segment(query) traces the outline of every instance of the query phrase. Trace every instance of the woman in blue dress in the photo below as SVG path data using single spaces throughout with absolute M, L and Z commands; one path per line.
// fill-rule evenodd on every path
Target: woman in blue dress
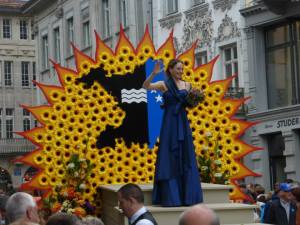
M 188 92 L 191 88 L 191 84 L 182 80 L 183 68 L 183 64 L 180 60 L 174 59 L 169 62 L 166 72 L 167 76 L 166 81 L 151 82 L 156 75 L 160 72 L 160 64 L 156 63 L 153 71 L 149 77 L 144 81 L 143 88 L 150 90 L 157 90 L 163 92 L 164 106 L 164 113 L 161 127 L 158 152 L 156 164 L 153 193 L 153 204 L 169 207 L 178 206 L 187 206 L 203 202 L 202 192 L 199 173 L 198 170 L 191 131 L 185 108 L 187 106 L 186 99 Z

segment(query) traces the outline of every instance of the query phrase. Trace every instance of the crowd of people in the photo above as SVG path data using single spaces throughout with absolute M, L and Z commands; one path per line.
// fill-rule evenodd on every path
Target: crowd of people
M 25 192 L 16 192 L 10 196 L 2 195 L 0 197 L 0 214 L 1 224 L 6 225 L 105 225 L 100 218 L 89 216 L 82 219 L 79 218 L 73 214 L 61 212 L 56 213 L 50 216 L 46 221 L 40 216 L 36 198 Z M 156 225 L 158 224 L 152 215 L 144 205 L 144 196 L 140 187 L 135 184 L 126 184 L 119 189 L 118 193 L 119 208 L 128 219 L 128 225 Z M 179 216 L 179 225 L 220 225 L 219 220 L 215 212 L 203 204 L 197 204 L 189 208 Z
M 240 184 L 240 189 L 245 193 L 247 197 L 244 201 L 244 203 L 251 204 L 257 204 L 259 209 L 256 209 L 254 214 L 256 222 L 271 224 L 286 225 L 300 225 L 300 183 L 291 179 L 287 179 L 282 183 L 274 183 L 273 191 L 266 193 L 264 187 L 259 184 Z
M 255 211 L 255 216 L 256 222 L 271 224 L 286 225 L 300 225 L 300 184 L 289 179 L 282 183 L 276 183 L 272 192 L 266 193 L 264 188 L 258 184 L 240 184 L 241 190 L 245 193 L 247 197 L 243 202 L 247 204 L 257 204 L 258 208 Z M 81 225 L 105 225 L 100 218 L 89 216 L 81 219 L 74 215 L 61 212 L 56 213 L 51 216 L 45 221 L 40 216 L 36 198 L 29 194 L 24 192 L 17 192 L 9 196 L 0 193 L 0 225 Z M 120 209 L 128 219 L 128 225 L 157 225 L 156 220 L 144 205 L 144 197 L 141 188 L 135 184 L 126 184 L 119 189 L 117 194 Z M 210 209 L 204 204 L 197 204 L 190 207 L 179 216 L 179 225 L 219 225 L 220 223 L 218 218 L 214 211 Z

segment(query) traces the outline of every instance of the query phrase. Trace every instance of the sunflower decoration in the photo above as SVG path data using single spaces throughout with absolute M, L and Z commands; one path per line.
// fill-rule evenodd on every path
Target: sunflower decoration
M 194 65 L 195 58 L 194 53 L 196 43 L 189 49 L 177 57 L 173 43 L 173 32 L 158 50 L 155 49 L 147 27 L 143 38 L 135 49 L 121 28 L 119 41 L 114 52 L 96 35 L 96 51 L 94 60 L 73 46 L 76 63 L 76 70 L 72 70 L 53 62 L 54 66 L 59 78 L 60 86 L 48 85 L 35 82 L 42 91 L 49 104 L 38 106 L 24 106 L 39 122 L 41 126 L 19 134 L 28 139 L 37 146 L 37 149 L 18 160 L 39 169 L 39 173 L 30 181 L 23 185 L 24 189 L 32 188 L 47 190 L 48 194 L 59 194 L 56 187 L 67 184 L 65 169 L 73 155 L 86 159 L 93 165 L 86 177 L 85 187 L 82 193 L 82 200 L 93 203 L 98 187 L 105 184 L 118 184 L 130 182 L 137 183 L 153 183 L 157 146 L 150 149 L 147 143 L 137 143 L 133 142 L 128 145 L 122 138 L 115 138 L 115 146 L 97 147 L 97 138 L 110 126 L 116 129 L 123 125 L 127 115 L 120 102 L 98 82 L 88 84 L 78 81 L 96 70 L 101 70 L 108 80 L 121 76 L 131 76 L 137 68 L 145 64 L 148 59 L 161 60 L 165 67 L 172 58 L 178 58 L 184 62 L 184 79 L 192 83 L 193 87 L 203 90 L 206 98 L 195 107 L 187 110 L 193 133 L 196 155 L 208 158 L 212 157 L 218 142 L 220 172 L 226 173 L 230 182 L 234 185 L 237 179 L 256 174 L 245 167 L 240 161 L 243 156 L 258 149 L 245 143 L 239 138 L 242 133 L 254 124 L 232 118 L 237 110 L 247 99 L 232 100 L 223 98 L 232 79 L 233 78 L 211 82 L 212 71 L 217 57 L 207 64 L 198 67 Z M 242 198 L 242 193 L 237 189 L 232 192 L 232 198 Z M 210 133 L 210 138 L 205 137 Z

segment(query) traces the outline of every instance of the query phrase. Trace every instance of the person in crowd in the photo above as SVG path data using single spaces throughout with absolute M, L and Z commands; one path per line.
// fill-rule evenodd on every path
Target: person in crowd
M 292 201 L 291 187 L 290 184 L 286 183 L 281 183 L 279 186 L 280 191 L 279 189 L 278 195 L 279 199 L 275 200 L 272 201 L 269 210 L 268 215 L 265 215 L 265 219 L 264 221 L 265 223 L 281 225 L 295 225 L 296 223 L 296 213 L 297 207 Z
M 46 225 L 82 225 L 82 223 L 80 219 L 76 216 L 72 214 L 62 213 L 63 212 L 58 212 L 49 217 L 48 222 L 47 220 Z
M 214 211 L 203 204 L 198 204 L 189 208 L 180 215 L 179 221 L 179 225 L 219 225 L 220 223 L 219 219 Z
M 291 184 L 295 182 L 293 179 L 288 178 L 286 179 L 285 179 L 284 183 L 286 183 Z
M 120 188 L 118 191 L 117 195 L 118 197 L 119 207 L 123 212 L 123 213 L 128 219 L 128 223 L 131 225 L 157 225 L 156 221 L 150 212 L 145 208 L 144 203 L 144 197 L 143 193 L 141 189 L 138 185 L 130 183 L 128 183 Z
M 90 216 L 86 216 L 88 217 L 84 217 L 82 220 L 83 225 L 104 225 L 103 221 L 100 219 L 96 217 Z
M 246 185 L 246 187 L 248 191 L 249 194 L 254 201 L 256 199 L 255 184 L 251 183 L 250 183 Z
M 240 190 L 246 195 L 246 199 L 243 200 L 243 203 L 248 204 L 253 204 L 255 201 L 251 192 L 247 187 L 245 183 L 240 183 L 239 186 Z
M 40 222 L 40 217 L 39 217 L 37 205 L 34 199 L 30 194 L 23 192 L 16 192 L 8 198 L 6 205 L 6 217 L 9 224 L 14 225 L 32 225 L 39 224 Z
M 257 195 L 258 196 L 262 194 L 265 194 L 265 189 L 262 185 L 258 184 L 255 184 L 254 189 L 255 195 L 257 199 Z
M 261 213 L 261 222 L 265 223 L 265 220 L 266 222 L 269 216 L 269 213 L 272 201 L 274 200 L 278 200 L 279 199 L 278 194 L 280 190 L 280 183 L 278 182 L 277 181 L 274 185 L 273 190 L 274 188 L 273 192 L 269 192 L 267 200 L 263 208 L 263 211 Z
M 280 190 L 280 183 L 278 182 L 277 181 L 274 185 L 274 189 L 273 187 L 274 191 L 272 195 L 271 199 L 274 200 L 278 199 L 278 194 Z
M 5 208 L 7 201 L 9 197 L 9 196 L 2 194 L 0 196 L 0 225 L 2 225 L 6 224 L 6 212 Z
M 292 192 L 292 194 L 294 197 L 296 204 L 297 208 L 296 217 L 296 225 L 300 225 L 300 187 L 297 187 L 293 188 L 291 192 Z
M 168 64 L 166 71 L 167 77 L 166 81 L 151 82 L 160 71 L 160 62 L 155 63 L 154 69 L 150 76 L 144 81 L 143 88 L 150 90 L 154 90 L 162 92 L 164 102 L 163 106 L 164 112 L 160 133 L 160 140 L 156 163 L 153 192 L 153 204 L 170 207 L 177 206 L 184 206 L 193 205 L 202 202 L 203 200 L 200 178 L 197 165 L 192 135 L 185 107 L 188 105 L 187 98 L 189 91 L 192 89 L 191 84 L 182 79 L 184 65 L 180 60 L 172 59 Z

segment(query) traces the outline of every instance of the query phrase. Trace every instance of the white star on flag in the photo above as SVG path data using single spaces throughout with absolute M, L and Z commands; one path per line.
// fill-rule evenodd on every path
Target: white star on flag
M 155 95 L 156 102 L 162 102 L 162 96 L 161 95 L 157 95 L 156 97 Z

